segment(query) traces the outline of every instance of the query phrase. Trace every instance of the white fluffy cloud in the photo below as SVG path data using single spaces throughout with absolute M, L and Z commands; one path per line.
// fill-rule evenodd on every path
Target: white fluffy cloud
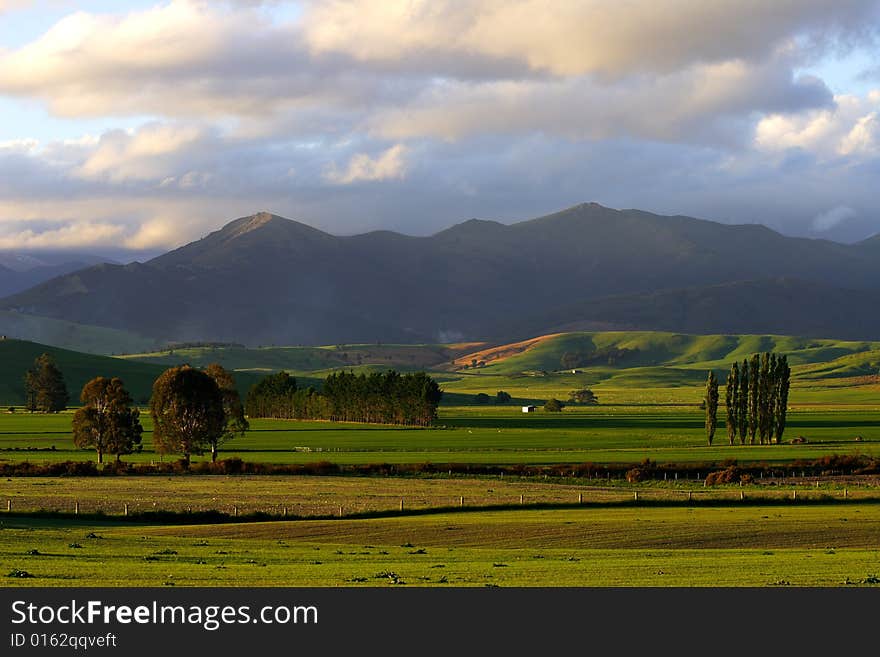
M 0 223 L 0 249 L 57 249 L 76 248 L 113 245 L 125 229 L 122 226 L 104 223 L 84 221 L 70 221 L 57 226 L 38 231 L 28 228 L 16 230 L 3 230 L 4 226 Z
M 471 0 L 464 2 L 457 0 L 333 0 L 312 3 L 306 18 L 306 39 L 317 52 L 347 53 L 362 61 L 385 61 L 400 67 L 448 65 L 459 60 L 464 67 L 476 57 L 519 63 L 530 70 L 564 76 L 593 74 L 615 78 L 635 73 L 667 73 L 699 63 L 762 58 L 788 42 L 797 32 L 826 33 L 834 29 L 854 29 L 876 12 L 876 3 L 866 0 L 840 0 L 832 4 L 822 0 L 711 0 L 680 0 L 621 2 L 598 0 Z
M 326 172 L 325 178 L 332 183 L 345 185 L 358 182 L 390 180 L 402 178 L 406 172 L 406 163 L 405 159 L 406 147 L 401 144 L 397 144 L 380 153 L 375 158 L 365 153 L 358 153 L 352 156 L 344 170 L 340 171 L 334 165 Z
M 880 155 L 880 90 L 876 90 L 863 97 L 849 95 L 836 97 L 833 107 L 791 115 L 772 114 L 761 119 L 755 129 L 755 142 L 759 148 L 769 151 L 797 148 L 813 152 L 823 157 L 853 156 L 860 159 Z
M 379 227 L 424 234 L 469 216 L 524 218 L 586 200 L 735 221 L 761 220 L 794 233 L 848 228 L 880 211 L 865 181 L 880 175 L 880 93 L 832 95 L 826 80 L 799 74 L 823 58 L 854 48 L 868 49 L 880 17 L 880 0 L 686 0 L 611 2 L 596 0 L 301 0 L 302 12 L 281 11 L 283 2 L 252 0 L 159 0 L 150 9 L 71 13 L 26 45 L 0 49 L 0 97 L 41 103 L 57 122 L 137 116 L 137 129 L 105 129 L 68 141 L 46 141 L 37 134 L 21 134 L 0 144 L 0 246 L 121 244 L 133 249 L 167 248 L 201 236 L 225 221 L 263 207 L 342 234 Z M 839 221 L 841 206 L 856 213 Z M 0 1 L 0 13 L 18 3 Z

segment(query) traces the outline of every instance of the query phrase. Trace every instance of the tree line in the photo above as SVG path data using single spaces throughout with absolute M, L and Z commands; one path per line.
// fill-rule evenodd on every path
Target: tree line
M 726 426 L 729 443 L 734 446 L 738 437 L 740 444 L 756 444 L 756 440 L 761 444 L 781 443 L 786 425 L 791 370 L 785 355 L 778 356 L 774 353 L 767 352 L 762 354 L 755 354 L 739 363 L 734 363 L 727 378 L 725 398 L 726 412 Z M 706 431 L 709 445 L 711 445 L 717 428 L 717 412 L 719 399 L 718 384 L 714 372 L 710 371 L 707 378 L 706 395 L 704 401 L 706 413 Z
M 187 467 L 192 456 L 209 452 L 215 462 L 221 445 L 248 430 L 247 416 L 299 419 L 314 419 L 427 426 L 434 422 L 441 394 L 439 385 L 423 372 L 402 375 L 394 371 L 356 375 L 350 372 L 340 372 L 328 376 L 320 393 L 313 388 L 299 389 L 294 378 L 283 372 L 266 376 L 252 387 L 243 405 L 231 373 L 218 364 L 212 364 L 201 370 L 185 365 L 167 369 L 154 381 L 149 405 L 153 426 L 153 446 L 159 454 L 179 454 Z M 143 428 L 140 422 L 140 413 L 121 379 L 98 376 L 86 383 L 80 394 L 81 407 L 75 411 L 72 424 L 73 440 L 77 447 L 95 449 L 100 464 L 106 455 L 114 455 L 118 463 L 122 456 L 140 451 Z M 50 355 L 42 354 L 24 376 L 27 407 L 30 411 L 57 412 L 66 409 L 69 397 L 62 373 Z
M 425 426 L 431 425 L 436 419 L 438 406 L 442 393 L 437 382 L 423 372 L 400 374 L 392 369 L 383 373 L 375 372 L 358 374 L 343 371 L 330 374 L 325 380 L 320 392 L 312 388 L 299 389 L 294 378 L 283 372 L 267 376 L 250 389 L 245 405 L 249 417 L 269 417 Z

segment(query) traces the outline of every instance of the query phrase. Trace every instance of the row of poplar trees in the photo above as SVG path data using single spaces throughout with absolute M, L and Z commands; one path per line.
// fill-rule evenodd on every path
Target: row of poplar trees
M 733 364 L 727 379 L 725 399 L 726 409 L 726 426 L 729 443 L 735 445 L 738 437 L 740 444 L 759 444 L 781 443 L 786 424 L 791 371 L 785 355 L 778 356 L 774 353 L 766 352 Z M 706 414 L 706 429 L 709 446 L 711 445 L 717 428 L 717 411 L 719 398 L 718 380 L 711 370 L 708 376 L 705 402 Z

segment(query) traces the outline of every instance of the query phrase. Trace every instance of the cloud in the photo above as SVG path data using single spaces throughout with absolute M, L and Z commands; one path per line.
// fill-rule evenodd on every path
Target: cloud
M 856 216 L 858 212 L 847 206 L 841 205 L 818 215 L 813 220 L 812 227 L 815 231 L 822 232 L 826 232 L 836 227 L 843 222 Z
M 209 131 L 202 127 L 194 125 L 173 125 L 150 123 L 131 133 L 116 130 L 102 135 L 95 148 L 73 174 L 83 178 L 105 178 L 111 181 L 166 179 L 170 176 L 179 174 L 181 166 L 187 167 L 191 165 L 185 162 L 198 146 L 209 140 Z
M 880 155 L 880 90 L 875 90 L 864 96 L 843 95 L 835 97 L 832 107 L 792 114 L 771 114 L 762 118 L 755 127 L 755 143 L 758 148 L 767 151 L 777 151 L 796 148 L 813 152 L 822 157 L 840 157 L 849 156 L 859 159 Z
M 331 167 L 325 175 L 326 179 L 335 184 L 345 185 L 358 182 L 371 182 L 398 179 L 405 177 L 407 168 L 405 159 L 406 147 L 401 144 L 397 144 L 380 153 L 374 159 L 365 153 L 358 153 L 351 157 L 344 171 L 338 171 L 335 167 Z
M 36 231 L 31 228 L 9 231 L 7 226 L 0 225 L 0 249 L 62 249 L 114 245 L 117 238 L 124 231 L 121 226 L 105 223 L 85 221 L 74 221 L 57 227 L 40 231 Z
M 0 94 L 46 107 L 54 128 L 77 126 L 81 117 L 92 118 L 78 139 L 51 141 L 23 133 L 0 144 L 0 234 L 23 245 L 91 239 L 139 249 L 168 248 L 198 238 L 232 218 L 266 208 L 340 234 L 385 227 L 422 235 L 467 218 L 523 219 L 585 201 L 735 221 L 762 221 L 794 234 L 811 234 L 818 209 L 848 207 L 857 215 L 832 226 L 828 235 L 857 237 L 880 212 L 874 189 L 880 172 L 878 121 L 880 93 L 833 96 L 826 81 L 797 73 L 831 53 L 860 47 L 877 23 L 879 0 L 797 0 L 635 1 L 630 2 L 507 0 L 301 1 L 300 8 L 256 0 L 159 0 L 149 9 L 71 13 L 27 45 L 0 51 Z M 136 128 L 112 130 L 122 115 Z
M 253 9 L 225 7 L 194 0 L 174 0 L 168 4 L 120 15 L 79 12 L 64 17 L 36 41 L 0 56 L 0 93 L 45 100 L 54 114 L 68 117 L 131 114 L 183 115 L 266 114 L 279 90 L 278 79 L 286 79 L 289 93 L 281 99 L 311 95 L 315 72 L 297 65 L 296 39 L 287 28 L 274 26 Z
M 654 140 L 716 143 L 729 140 L 723 123 L 731 119 L 743 119 L 737 128 L 750 130 L 749 114 L 759 111 L 787 112 L 830 105 L 833 97 L 823 83 L 815 78 L 793 78 L 789 67 L 781 60 L 754 67 L 743 61 L 692 67 L 670 75 L 626 81 L 611 85 L 599 85 L 588 79 L 532 81 L 507 81 L 477 84 L 454 81 L 444 83 L 427 90 L 410 104 L 375 115 L 372 120 L 373 132 L 388 139 L 428 138 L 457 139 L 477 134 L 519 134 L 537 132 L 556 134 L 578 139 L 596 139 L 624 136 Z
M 609 3 L 603 0 L 471 0 L 463 3 L 457 0 L 334 0 L 310 3 L 305 19 L 305 37 L 314 52 L 346 53 L 362 61 L 393 63 L 397 67 L 437 66 L 431 63 L 472 65 L 474 57 L 517 62 L 525 69 L 560 76 L 594 75 L 611 78 L 643 73 L 668 73 L 697 64 L 766 57 L 780 47 L 790 45 L 793 34 L 812 34 L 811 46 L 816 47 L 824 36 L 862 31 L 866 19 L 877 16 L 877 3 L 872 0 L 842 0 L 831 4 L 822 0 L 714 0 L 710 2 L 695 0 L 638 1 Z

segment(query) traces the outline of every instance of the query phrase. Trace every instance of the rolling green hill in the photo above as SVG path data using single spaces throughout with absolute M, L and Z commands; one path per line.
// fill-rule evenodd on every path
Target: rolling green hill
M 55 359 L 65 378 L 72 405 L 78 403 L 79 392 L 87 381 L 97 376 L 117 376 L 122 378 L 137 404 L 148 403 L 153 382 L 167 367 L 163 365 L 145 363 L 83 353 L 21 340 L 6 339 L 0 341 L 0 404 L 22 404 L 24 400 L 23 377 L 25 372 L 41 354 L 48 353 Z M 239 389 L 243 392 L 260 377 L 252 374 L 240 373 L 235 376 Z
M 88 353 L 107 355 L 150 350 L 163 346 L 155 340 L 127 331 L 83 324 L 63 320 L 34 316 L 16 312 L 0 311 L 0 334 L 15 339 L 25 339 L 66 349 Z
M 133 361 L 171 365 L 186 363 L 200 367 L 216 361 L 228 369 L 256 371 L 273 371 L 284 370 L 295 373 L 309 373 L 340 368 L 382 367 L 403 370 L 415 370 L 432 369 L 449 364 L 452 360 L 481 346 L 480 342 L 450 345 L 343 345 L 319 347 L 270 347 L 248 348 L 237 346 L 210 346 L 179 348 L 149 353 L 129 354 L 121 357 Z
M 87 354 L 13 339 L 0 340 L 0 404 L 23 403 L 22 376 L 37 356 L 46 351 L 55 357 L 65 375 L 73 398 L 85 381 L 95 376 L 121 376 L 140 404 L 148 400 L 153 380 L 168 366 L 187 363 L 200 368 L 216 361 L 234 372 L 242 394 L 265 373 L 284 369 L 295 374 L 302 385 L 315 385 L 330 372 L 341 369 L 368 370 L 428 370 L 447 390 L 446 404 L 469 403 L 474 391 L 512 390 L 517 397 L 538 399 L 583 385 L 633 390 L 693 387 L 697 396 L 708 369 L 713 368 L 723 379 L 732 362 L 739 361 L 756 352 L 773 351 L 786 354 L 793 367 L 793 383 L 813 387 L 854 387 L 869 392 L 880 385 L 880 342 L 826 340 L 774 335 L 693 335 L 657 332 L 579 332 L 540 336 L 527 341 L 484 348 L 480 343 L 449 345 L 343 345 L 323 347 L 272 347 L 249 349 L 235 346 L 193 347 L 114 358 Z M 564 357 L 577 363 L 563 367 Z
M 756 352 L 773 351 L 786 354 L 793 367 L 793 376 L 813 379 L 873 376 L 880 372 L 880 342 L 827 340 L 773 335 L 692 335 L 658 332 L 580 332 L 549 335 L 511 345 L 504 345 L 464 355 L 455 361 L 459 368 L 475 360 L 486 364 L 477 368 L 480 373 L 512 376 L 533 372 L 551 372 L 573 369 L 596 373 L 601 379 L 613 378 L 621 382 L 637 373 L 647 374 L 659 368 L 662 372 L 653 372 L 650 378 L 693 380 L 696 370 L 701 377 L 709 367 L 724 371 L 735 361 L 741 360 Z M 569 367 L 562 365 L 567 354 Z

